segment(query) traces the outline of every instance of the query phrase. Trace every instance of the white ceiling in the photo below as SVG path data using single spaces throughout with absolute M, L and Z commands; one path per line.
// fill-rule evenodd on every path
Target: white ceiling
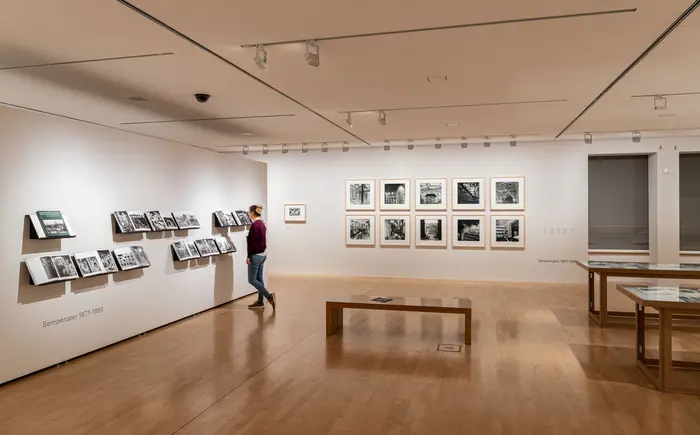
M 239 151 L 242 145 L 321 143 L 339 144 L 346 141 L 357 147 L 412 139 L 507 137 L 513 134 L 523 140 L 554 139 L 692 4 L 692 0 L 489 0 L 438 0 L 406 2 L 402 0 L 354 0 L 350 3 L 319 0 L 232 2 L 228 0 L 132 0 L 132 5 L 171 27 L 178 35 L 117 0 L 23 0 L 6 5 L 0 18 L 0 102 L 220 151 Z M 695 12 L 582 116 L 562 137 L 580 137 L 583 132 L 669 131 L 700 128 L 700 96 L 669 96 L 667 111 L 654 111 L 652 95 L 700 92 L 700 56 L 696 55 L 700 36 L 700 12 Z M 241 47 L 248 45 L 481 23 L 485 25 L 448 29 L 321 41 L 321 67 L 313 68 L 304 63 L 304 43 L 268 45 L 269 71 L 260 71 L 252 60 L 256 49 Z M 197 103 L 192 96 L 199 91 L 213 95 L 207 104 Z M 629 11 L 582 17 L 561 16 L 620 10 Z M 378 110 L 386 110 L 387 126 L 381 126 L 376 120 Z M 429 83 L 426 76 L 448 76 L 447 82 Z M 352 129 L 344 123 L 346 111 L 354 111 Z M 143 97 L 149 101 L 133 102 L 129 97 Z

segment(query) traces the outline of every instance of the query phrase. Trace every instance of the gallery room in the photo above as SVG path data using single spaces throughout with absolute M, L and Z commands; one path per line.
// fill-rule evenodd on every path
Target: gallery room
M 446 434 L 659 435 L 700 433 L 700 111 L 699 0 L 369 1 L 7 0 L 0 15 L 0 241 L 0 435 Z

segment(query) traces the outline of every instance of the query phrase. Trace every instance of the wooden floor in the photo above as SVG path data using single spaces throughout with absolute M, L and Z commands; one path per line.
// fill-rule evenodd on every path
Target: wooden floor
M 248 298 L 23 379 L 0 388 L 0 435 L 113 435 L 206 435 L 210 434 L 293 435 L 523 434 L 586 435 L 629 434 L 698 435 L 700 431 L 700 396 L 658 394 L 635 366 L 634 331 L 630 328 L 599 329 L 588 322 L 585 286 L 405 280 L 275 277 L 270 287 L 278 292 L 278 313 L 247 311 Z M 470 297 L 473 301 L 473 345 L 457 353 L 437 352 L 438 343 L 461 344 L 462 316 L 413 313 L 347 311 L 344 328 L 327 340 L 324 325 L 324 301 L 329 295 L 362 294 L 437 297 Z M 673 338 L 677 358 L 700 360 L 700 333 L 683 331 Z

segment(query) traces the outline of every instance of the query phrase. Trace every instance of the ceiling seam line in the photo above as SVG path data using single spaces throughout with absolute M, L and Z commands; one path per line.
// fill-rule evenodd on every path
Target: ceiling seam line
M 122 132 L 141 136 L 191 147 L 198 149 L 217 153 L 215 150 L 200 146 L 184 142 L 169 139 L 147 134 L 119 128 L 103 124 L 96 122 L 64 115 L 24 106 L 19 105 L 6 102 L 0 100 L 0 105 L 41 114 L 60 118 L 68 120 L 87 124 L 108 129 Z
M 310 40 L 318 42 L 384 36 L 418 33 L 461 29 L 525 23 L 550 21 L 611 15 L 637 12 L 637 8 L 629 8 L 625 9 L 621 9 L 571 14 L 524 18 L 483 22 L 455 25 L 430 27 L 381 32 L 377 32 L 315 38 L 310 38 L 299 40 L 290 40 L 265 43 L 249 44 L 241 45 L 241 48 L 253 48 L 259 45 L 262 45 L 267 47 L 303 43 Z
M 295 117 L 295 114 L 281 114 L 279 115 L 267 115 L 253 116 L 231 117 L 200 118 L 190 119 L 161 120 L 153 121 L 145 121 L 125 122 L 119 124 L 121 125 L 140 125 L 147 124 L 168 123 L 191 122 L 223 121 L 228 120 L 260 119 L 276 118 L 287 117 Z
M 371 146 L 369 142 L 332 121 L 284 92 L 252 74 L 200 43 L 151 15 L 142 10 L 125 0 L 115 0 L 135 12 L 146 18 L 184 40 L 228 65 L 250 78 L 291 101 L 310 112 L 331 125 L 343 131 L 347 134 L 364 143 L 368 146 Z
M 461 108 L 486 107 L 516 105 L 539 104 L 544 104 L 568 102 L 568 99 L 556 99 L 552 100 L 537 100 L 529 101 L 507 102 L 484 103 L 455 105 L 433 106 L 405 107 L 396 108 L 378 109 L 354 110 L 336 112 L 341 114 L 352 113 L 350 114 L 382 111 L 387 112 L 401 111 L 422 110 L 431 110 L 438 109 Z
M 43 64 L 25 65 L 6 67 L 0 68 L 1 71 L 48 67 L 74 65 L 79 64 L 103 62 L 107 61 L 126 60 L 138 59 L 174 55 L 174 52 L 164 52 L 162 53 L 154 53 L 138 55 L 121 56 L 115 57 L 102 58 L 78 60 L 73 61 L 57 62 Z
M 631 63 L 587 106 L 553 139 L 555 140 L 559 139 L 564 134 L 577 122 L 633 69 L 640 63 L 659 45 L 689 16 L 700 6 L 700 0 L 696 0 L 664 31 Z

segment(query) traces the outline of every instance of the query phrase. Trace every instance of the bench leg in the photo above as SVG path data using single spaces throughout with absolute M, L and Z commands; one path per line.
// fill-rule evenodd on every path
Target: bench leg
M 343 322 L 343 308 L 335 307 L 327 305 L 326 308 L 326 326 L 328 336 L 333 335 L 338 329 L 342 328 Z
M 465 313 L 465 344 L 467 345 L 471 345 L 471 334 L 472 330 L 471 311 Z

